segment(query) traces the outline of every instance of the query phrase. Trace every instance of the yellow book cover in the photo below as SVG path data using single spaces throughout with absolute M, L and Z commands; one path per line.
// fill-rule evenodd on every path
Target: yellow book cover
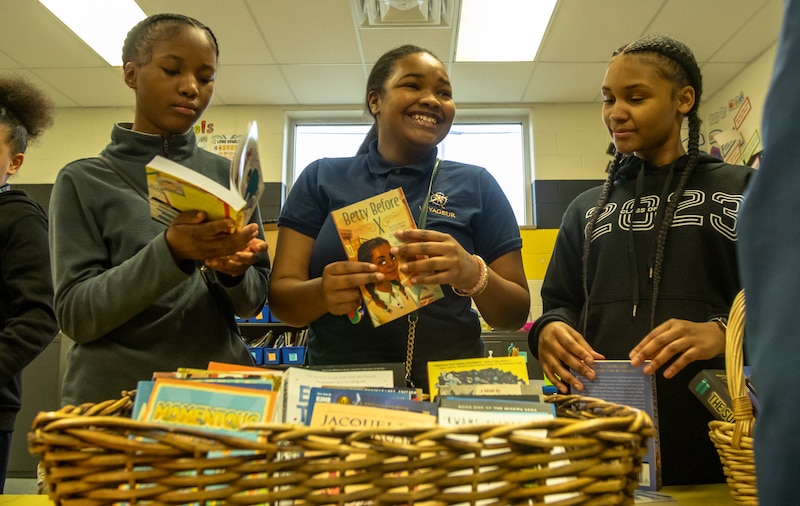
M 426 413 L 416 412 L 362 405 L 334 403 L 316 403 L 308 425 L 313 426 L 334 428 L 340 430 L 366 430 L 391 427 L 426 427 L 436 425 L 436 416 Z
M 400 243 L 394 236 L 395 231 L 413 229 L 417 228 L 402 188 L 397 188 L 333 211 L 331 215 L 346 253 L 349 260 L 375 263 L 386 278 L 381 283 L 372 283 L 361 287 L 364 306 L 374 326 L 378 326 L 406 315 L 445 296 L 440 285 L 414 285 L 409 281 L 414 275 L 401 272 L 398 266 L 405 260 L 391 255 L 390 248 Z
M 461 359 L 428 362 L 428 370 L 430 394 L 432 401 L 438 394 L 440 386 L 448 386 L 470 384 L 484 384 L 488 385 L 495 384 L 529 384 L 528 372 L 524 356 L 508 356 L 504 357 Z
M 363 431 L 398 428 L 420 427 L 432 429 L 436 427 L 436 416 L 426 413 L 395 410 L 371 406 L 335 403 L 319 403 L 312 412 L 309 422 L 310 426 L 349 431 Z M 331 480 L 343 484 L 326 490 L 325 494 L 336 495 L 344 494 L 354 498 L 361 492 L 370 487 L 369 483 L 376 478 L 368 478 L 369 464 L 358 465 L 357 460 L 376 458 L 374 453 L 355 448 L 339 458 L 348 462 L 346 471 L 335 471 L 335 467 L 341 469 L 341 463 L 332 459 L 329 471 L 324 471 L 313 478 Z M 412 445 L 411 435 L 387 433 L 375 436 L 388 444 L 403 445 Z M 413 484 L 393 489 L 388 492 L 408 493 L 419 488 L 427 488 L 427 484 Z M 332 444 L 338 444 L 337 440 L 320 436 L 318 440 Z M 340 504 L 355 506 L 365 502 L 344 500 Z M 398 463 L 399 469 L 401 463 L 407 461 L 406 457 L 390 457 Z M 399 471 L 395 474 L 398 478 L 407 475 L 409 471 Z
M 247 132 L 239 144 L 231 164 L 229 182 L 227 187 L 192 169 L 159 155 L 155 156 L 146 166 L 146 174 L 151 215 L 156 220 L 169 226 L 179 213 L 187 211 L 198 210 L 206 212 L 208 221 L 229 218 L 236 222 L 236 229 L 247 223 L 255 210 L 264 187 L 257 145 L 257 127 L 255 122 L 251 122 Z

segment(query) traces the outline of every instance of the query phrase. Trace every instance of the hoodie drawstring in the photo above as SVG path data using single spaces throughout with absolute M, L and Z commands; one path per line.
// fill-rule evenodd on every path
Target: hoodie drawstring
M 643 191 L 645 166 L 643 161 L 637 174 L 634 204 L 630 216 L 630 224 L 628 230 L 627 250 L 630 270 L 632 297 L 632 317 L 635 318 L 640 299 L 638 277 L 638 271 L 633 232 L 635 215 L 640 205 Z
M 632 317 L 635 318 L 640 300 L 638 268 L 638 263 L 636 257 L 634 234 L 634 217 L 641 204 L 641 198 L 644 191 L 645 165 L 643 161 L 637 174 L 634 205 L 631 214 L 631 221 L 628 233 L 628 245 L 627 249 L 631 275 L 632 305 Z M 664 213 L 667 203 L 672 180 L 677 159 L 669 165 L 666 177 L 661 193 L 653 226 L 653 232 L 648 259 L 648 282 L 652 282 L 658 245 L 658 238 L 664 218 Z M 655 315 L 651 313 L 651 328 Z

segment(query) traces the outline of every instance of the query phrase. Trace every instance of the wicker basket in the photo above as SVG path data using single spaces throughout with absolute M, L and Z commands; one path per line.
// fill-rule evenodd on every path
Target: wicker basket
M 755 420 L 752 405 L 746 389 L 743 366 L 743 338 L 745 322 L 745 300 L 743 291 L 736 296 L 730 313 L 726 335 L 726 373 L 735 422 L 713 421 L 709 423 L 709 435 L 718 452 L 731 494 L 737 505 L 758 505 L 753 448 L 753 431 Z
M 92 505 L 144 501 L 150 504 L 179 504 L 217 501 L 221 504 L 409 504 L 444 505 L 461 503 L 541 505 L 548 496 L 548 504 L 567 505 L 581 504 L 602 505 L 632 504 L 647 440 L 654 435 L 653 423 L 643 411 L 577 395 L 548 397 L 560 416 L 523 425 L 496 425 L 373 430 L 357 432 L 274 424 L 251 426 L 245 430 L 259 432 L 259 442 L 237 437 L 210 436 L 206 433 L 137 422 L 127 418 L 132 402 L 128 393 L 120 400 L 38 414 L 28 435 L 30 452 L 40 457 L 53 502 L 65 505 Z

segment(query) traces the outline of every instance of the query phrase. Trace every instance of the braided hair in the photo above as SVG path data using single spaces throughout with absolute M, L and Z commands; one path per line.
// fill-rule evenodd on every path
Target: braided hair
M 702 91 L 702 76 L 693 53 L 685 44 L 671 37 L 660 35 L 651 35 L 639 39 L 618 49 L 613 55 L 612 59 L 622 55 L 636 55 L 641 57 L 641 61 L 656 68 L 662 77 L 673 84 L 675 90 L 689 85 L 695 90 L 695 102 L 686 115 L 689 131 L 689 138 L 687 148 L 687 162 L 673 195 L 667 204 L 657 238 L 655 260 L 651 274 L 653 289 L 650 316 L 650 327 L 655 327 L 655 314 L 658 297 L 667 236 L 673 222 L 675 211 L 699 158 L 700 119 L 698 113 Z M 614 159 L 606 168 L 607 176 L 596 206 L 590 210 L 591 215 L 586 227 L 582 259 L 583 272 L 582 277 L 585 301 L 584 310 L 584 334 L 589 300 L 588 275 L 589 253 L 594 229 L 602 210 L 608 202 L 614 183 L 618 178 L 618 172 L 626 156 L 616 151 Z
M 216 37 L 208 26 L 195 19 L 185 15 L 169 13 L 158 13 L 150 16 L 141 21 L 129 31 L 124 42 L 122 52 L 122 64 L 132 62 L 139 66 L 146 65 L 152 57 L 152 44 L 157 41 L 166 40 L 174 36 L 183 26 L 190 26 L 203 30 L 206 34 L 210 43 L 214 48 L 218 59 L 219 49 Z
M 395 48 L 383 54 L 375 63 L 369 75 L 366 88 L 365 99 L 365 109 L 374 119 L 375 115 L 372 112 L 370 107 L 369 100 L 370 93 L 374 92 L 381 96 L 385 94 L 385 84 L 394 71 L 396 62 L 401 59 L 411 55 L 423 53 L 428 54 L 438 59 L 431 51 L 415 45 L 407 44 Z M 365 138 L 357 151 L 357 155 L 363 154 L 368 152 L 370 143 L 378 137 L 377 127 L 377 123 L 373 123 Z
M 0 127 L 7 129 L 5 141 L 9 145 L 11 155 L 25 152 L 29 141 L 38 138 L 53 122 L 53 114 L 54 104 L 51 99 L 24 77 L 13 75 L 0 77 Z

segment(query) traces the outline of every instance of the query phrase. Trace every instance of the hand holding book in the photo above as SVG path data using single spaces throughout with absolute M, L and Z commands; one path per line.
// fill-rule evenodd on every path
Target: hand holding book
M 331 215 L 349 261 L 375 264 L 380 275 L 377 280 L 363 284 L 360 288 L 366 310 L 374 326 L 378 326 L 414 312 L 419 308 L 443 297 L 443 292 L 438 285 L 425 285 L 413 283 L 411 275 L 400 270 L 400 265 L 409 261 L 393 252 L 398 244 L 397 231 L 417 229 L 402 188 L 397 188 L 333 211 Z
M 235 259 L 224 259 L 245 251 L 250 247 L 251 241 L 256 239 L 259 227 L 255 224 L 249 224 L 230 233 L 226 232 L 227 220 L 205 221 L 204 213 L 186 212 L 178 215 L 166 231 L 166 239 L 173 257 L 176 262 L 191 260 L 219 259 L 219 270 L 230 261 Z

